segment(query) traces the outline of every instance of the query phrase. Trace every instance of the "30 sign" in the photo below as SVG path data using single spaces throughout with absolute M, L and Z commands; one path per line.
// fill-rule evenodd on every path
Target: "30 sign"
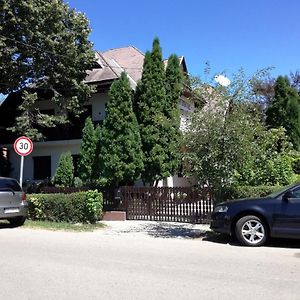
M 33 149 L 33 145 L 32 141 L 28 138 L 24 136 L 22 136 L 17 139 L 14 144 L 14 149 L 17 154 L 21 156 L 25 156 L 29 155 L 32 151 Z

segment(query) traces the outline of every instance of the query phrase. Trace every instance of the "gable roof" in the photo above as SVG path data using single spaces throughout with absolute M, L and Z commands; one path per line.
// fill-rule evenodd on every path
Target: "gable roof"
M 102 52 L 96 52 L 96 59 L 99 66 L 87 72 L 88 74 L 85 80 L 86 83 L 97 83 L 102 81 L 113 80 L 118 78 L 122 72 L 126 72 L 130 81 L 132 88 L 135 89 L 137 82 L 141 79 L 144 60 L 144 54 L 139 50 L 135 47 L 131 46 L 127 46 L 129 47 L 124 47 L 112 49 Z

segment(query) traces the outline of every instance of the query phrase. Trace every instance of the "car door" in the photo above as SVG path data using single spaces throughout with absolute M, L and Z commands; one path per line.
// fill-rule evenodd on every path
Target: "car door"
M 300 238 L 300 186 L 290 190 L 291 194 L 290 194 L 288 199 L 283 199 L 282 195 L 279 199 L 278 205 L 276 205 L 274 217 L 273 230 L 274 236 L 286 237 L 295 238 L 293 237 Z

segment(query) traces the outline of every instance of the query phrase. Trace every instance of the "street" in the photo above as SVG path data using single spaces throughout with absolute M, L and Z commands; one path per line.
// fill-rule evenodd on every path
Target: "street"
M 167 231 L 170 235 L 157 235 L 145 232 L 115 231 L 110 232 L 110 228 L 93 232 L 59 232 L 22 228 L 8 228 L 2 227 L 0 231 L 1 246 L 0 293 L 1 299 L 198 299 L 300 299 L 300 241 L 289 241 L 283 245 L 281 241 L 261 248 L 250 248 L 242 247 L 221 238 L 202 237 L 201 229 L 193 238 L 188 234 L 189 228 L 182 230 Z M 155 226 L 163 226 L 156 222 Z

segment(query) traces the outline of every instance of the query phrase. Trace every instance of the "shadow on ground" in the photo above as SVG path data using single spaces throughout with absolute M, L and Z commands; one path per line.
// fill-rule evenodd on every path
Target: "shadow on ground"
M 232 237 L 227 235 L 219 234 L 212 232 L 206 232 L 206 234 L 203 239 L 203 241 L 205 241 L 222 244 L 228 244 L 232 246 L 241 246 L 239 242 L 237 241 L 235 237 Z M 280 239 L 270 238 L 267 242 L 263 247 L 282 248 L 289 248 L 293 249 L 296 248 L 300 248 L 300 239 Z M 299 256 L 300 258 L 300 253 Z
M 203 227 L 203 229 L 195 227 L 198 227 L 191 224 L 186 224 L 178 223 L 178 224 L 163 222 L 158 222 L 160 223 L 143 224 L 139 226 L 131 228 L 126 230 L 122 230 L 121 233 L 131 233 L 133 232 L 146 234 L 152 237 L 161 238 L 181 238 L 190 239 L 203 238 L 206 234 L 207 228 Z
M 0 229 L 3 229 L 14 228 L 17 227 L 12 225 L 8 222 L 5 222 L 1 221 L 0 224 Z

